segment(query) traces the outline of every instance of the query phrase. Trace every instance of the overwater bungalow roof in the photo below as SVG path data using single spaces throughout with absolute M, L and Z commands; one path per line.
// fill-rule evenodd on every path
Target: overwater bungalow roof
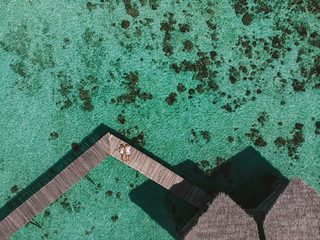
M 267 215 L 264 222 L 264 229 L 266 238 L 271 240 L 282 239 L 300 240 L 307 239 L 320 239 L 320 197 L 318 193 L 304 181 L 297 177 L 292 180 L 284 191 L 279 197 Z
M 242 239 L 250 240 L 252 239 L 256 240 L 259 239 L 257 226 L 254 220 L 229 197 L 225 193 L 220 193 L 214 200 L 206 212 L 201 215 L 198 219 L 197 223 L 193 227 L 186 235 L 184 239 L 191 240 L 202 239 L 219 239 L 223 240 Z

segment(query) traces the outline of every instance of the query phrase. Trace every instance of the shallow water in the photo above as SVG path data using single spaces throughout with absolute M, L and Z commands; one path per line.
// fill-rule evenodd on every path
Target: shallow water
M 233 173 L 238 171 L 252 176 L 256 167 L 238 168 L 244 159 L 251 163 L 257 159 L 279 170 L 279 174 L 290 180 L 296 175 L 320 192 L 320 121 L 319 106 L 320 40 L 319 1 L 160 1 L 95 1 L 91 3 L 80 1 L 17 1 L 1 0 L 0 5 L 0 123 L 1 135 L 0 166 L 1 206 L 27 186 L 69 151 L 73 142 L 79 142 L 102 123 L 130 138 L 174 167 L 189 180 L 208 189 L 204 175 L 221 183 L 212 189 L 235 191 L 242 183 L 241 177 L 232 179 Z M 174 239 L 175 226 L 180 226 L 192 216 L 194 209 L 184 212 L 189 206 L 115 159 L 110 157 L 88 174 L 95 184 L 83 179 L 34 219 L 44 228 L 29 224 L 14 235 L 12 239 L 118 239 L 125 235 L 127 239 Z M 211 170 L 239 153 L 246 156 L 236 164 L 231 163 L 231 170 L 210 176 Z M 246 153 L 247 146 L 252 146 L 251 155 Z M 194 166 L 200 167 L 200 174 L 194 172 Z M 240 202 L 251 202 L 238 196 Z

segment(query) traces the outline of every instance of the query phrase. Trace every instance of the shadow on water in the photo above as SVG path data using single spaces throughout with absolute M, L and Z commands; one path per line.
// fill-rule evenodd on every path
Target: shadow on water
M 161 164 L 207 192 L 213 196 L 217 193 L 222 192 L 226 193 L 240 206 L 245 209 L 251 209 L 256 207 L 273 191 L 272 182 L 279 180 L 285 183 L 290 182 L 280 174 L 280 172 L 271 165 L 252 147 L 248 147 L 219 166 L 215 168 L 210 167 L 209 163 L 205 161 L 196 164 L 189 159 L 174 167 L 140 146 L 138 142 L 133 138 L 129 139 L 106 125 L 101 124 L 95 129 L 79 143 L 72 145 L 72 149 L 45 172 L 19 193 L 5 204 L 0 210 L 0 222 L 20 205 L 51 180 L 73 161 L 94 144 L 104 135 L 109 132 L 142 152 Z M 153 181 L 149 180 L 130 192 L 130 198 L 147 213 L 163 228 L 171 234 L 174 238 L 178 239 L 177 234 L 194 215 L 199 212 L 199 209 L 165 189 Z M 265 180 L 267 175 L 268 181 Z
M 143 148 L 139 146 L 137 142 L 127 138 L 119 133 L 115 130 L 103 124 L 101 124 L 96 128 L 79 143 L 72 143 L 72 149 L 70 150 L 60 159 L 46 171 L 36 179 L 32 183 L 22 190 L 15 196 L 7 202 L 0 209 L 0 222 L 6 217 L 14 210 L 49 182 L 71 163 L 98 141 L 102 137 L 107 133 L 110 133 L 133 146 L 140 151 L 146 154 L 156 160 L 163 165 L 169 168 L 171 167 L 168 164 Z
M 252 147 L 250 146 L 232 157 L 227 161 L 215 168 L 210 168 L 209 162 L 203 161 L 196 164 L 189 159 L 180 164 L 170 169 L 190 182 L 194 184 L 213 196 L 220 192 L 224 192 L 243 209 L 254 209 L 270 195 L 273 191 L 275 182 L 282 182 L 288 185 L 289 181 L 264 158 Z M 171 193 L 152 181 L 149 180 L 130 192 L 130 198 L 146 212 L 161 226 L 169 232 L 173 237 L 177 239 L 177 234 L 191 219 L 199 210 L 187 202 Z M 258 229 L 262 227 L 261 219 L 258 223 Z M 263 229 L 259 229 L 259 233 L 264 235 Z
M 5 204 L 0 210 L 0 222 L 7 216 L 15 209 L 19 206 L 50 181 L 79 156 L 88 149 L 96 142 L 105 134 L 104 129 L 106 128 L 102 125 L 100 125 L 95 129 L 79 143 L 72 143 L 72 149 L 69 151 L 60 159 L 46 171 L 35 180 L 32 183 L 22 190 L 14 197 Z

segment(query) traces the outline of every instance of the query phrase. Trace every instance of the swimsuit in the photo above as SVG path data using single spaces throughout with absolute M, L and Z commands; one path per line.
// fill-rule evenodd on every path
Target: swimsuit
M 130 150 L 130 146 L 126 147 L 125 146 L 126 151 L 126 155 L 130 155 L 131 154 Z
M 123 154 L 124 152 L 124 147 L 121 147 L 120 149 L 120 153 Z

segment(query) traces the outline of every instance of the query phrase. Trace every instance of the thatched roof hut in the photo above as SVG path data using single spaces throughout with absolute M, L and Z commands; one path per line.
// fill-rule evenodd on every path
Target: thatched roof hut
M 255 240 L 259 239 L 258 233 L 257 226 L 253 218 L 247 215 L 245 211 L 242 209 L 232 200 L 224 193 L 220 193 L 214 200 L 206 212 L 199 217 L 197 222 L 186 235 L 184 239 L 189 240 L 198 240 L 210 239 L 221 240 L 239 240 L 243 239 L 248 240 L 254 239 Z
M 264 229 L 266 238 L 272 240 L 281 239 L 300 240 L 307 239 L 309 240 L 314 239 L 320 239 L 320 196 L 315 190 L 299 178 L 296 177 L 292 180 L 273 206 L 267 215 L 264 222 Z

